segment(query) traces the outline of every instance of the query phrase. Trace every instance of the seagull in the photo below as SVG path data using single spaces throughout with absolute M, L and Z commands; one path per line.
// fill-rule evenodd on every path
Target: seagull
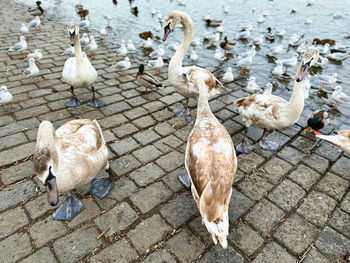
M 332 53 L 327 55 L 327 58 L 333 60 L 337 61 L 341 61 L 345 59 L 349 56 L 347 53 L 343 53 L 337 52 L 336 53 Z
M 33 53 L 29 53 L 27 56 L 27 58 L 33 58 L 37 60 L 37 61 L 41 60 L 43 56 L 40 50 L 41 49 L 36 49 Z
M 239 30 L 242 31 L 251 31 L 253 27 L 253 24 L 251 23 L 249 24 L 248 24 L 241 26 Z
M 107 34 L 107 32 L 106 27 L 104 27 L 102 28 L 101 29 L 99 33 L 100 35 L 100 38 L 104 40 Z
M 312 23 L 312 19 L 308 18 L 307 18 L 304 23 L 307 25 L 311 24 Z
M 158 23 L 157 27 L 155 28 L 155 32 L 157 32 L 161 31 L 162 28 L 161 23 Z
M 297 46 L 301 44 L 303 37 L 304 36 L 300 36 L 295 33 L 290 37 L 289 41 L 289 45 L 295 47 L 293 46 Z
M 250 56 L 254 57 L 256 54 L 256 49 L 255 45 L 253 45 L 250 50 L 249 50 L 238 55 L 238 58 L 244 58 Z
M 252 63 L 253 57 L 251 56 L 247 56 L 249 57 L 242 58 L 237 62 L 237 66 L 240 66 L 241 70 L 241 72 L 246 73 L 248 73 L 248 70 L 247 72 L 246 67 Z
M 323 55 L 328 53 L 330 45 L 329 43 L 326 43 L 324 46 L 319 48 L 319 53 Z
M 25 24 L 23 23 L 22 23 L 20 28 L 20 32 L 23 33 L 28 33 L 29 31 L 29 30 Z
M 162 57 L 161 56 L 157 56 L 159 57 L 155 60 L 149 60 L 148 65 L 150 67 L 156 69 L 158 69 L 158 71 L 155 75 L 157 76 L 161 74 L 160 69 L 164 66 L 164 62 Z
M 228 83 L 232 82 L 234 78 L 232 72 L 232 68 L 230 67 L 228 67 L 224 75 L 223 76 L 223 81 L 224 83 Z
M 321 83 L 320 84 L 320 89 L 318 90 L 322 90 L 325 83 L 327 85 L 331 85 L 335 83 L 336 83 L 337 79 L 337 73 L 333 73 L 330 77 L 330 75 L 326 75 L 322 74 L 323 75 L 317 75 L 317 76 Z
M 279 45 L 275 47 L 272 52 L 273 55 L 277 55 L 282 53 L 284 48 L 284 46 L 283 45 Z
M 8 90 L 6 86 L 1 86 L 0 91 L 0 104 L 4 104 L 9 102 L 12 101 L 13 97 L 11 93 Z
M 274 69 L 273 68 L 272 74 L 277 76 L 281 76 L 283 73 L 283 67 L 281 62 L 278 62 Z
M 216 31 L 220 33 L 223 33 L 224 31 L 223 23 L 221 23 L 219 27 L 217 27 Z
M 22 74 L 28 77 L 30 76 L 34 76 L 38 74 L 39 74 L 39 70 L 35 63 L 35 59 L 33 58 L 29 58 L 29 67 L 23 70 Z
M 74 47 L 70 46 L 64 51 L 64 53 L 62 54 L 67 55 L 74 55 L 75 53 Z
M 126 56 L 128 52 L 127 48 L 126 47 L 125 41 L 123 40 L 122 39 L 120 48 L 117 49 L 117 53 L 122 56 Z
M 275 30 L 275 34 L 280 37 L 283 37 L 285 35 L 286 31 L 284 28 L 283 29 Z
M 143 40 L 142 47 L 147 48 L 152 48 L 152 39 L 151 38 L 147 38 L 146 42 L 145 40 L 144 42 Z
M 330 101 L 335 103 L 335 109 L 341 103 L 348 102 L 350 101 L 350 97 L 342 91 L 342 87 L 339 85 L 334 88 L 335 89 L 333 93 L 331 94 Z
M 254 45 L 261 46 L 259 45 L 263 44 L 264 40 L 263 36 L 258 36 L 260 37 L 253 38 L 252 40 L 254 44 Z
M 114 65 L 120 68 L 122 68 L 123 74 L 124 77 L 128 75 L 126 73 L 125 71 L 131 67 L 131 64 L 128 57 L 125 57 L 124 60 L 118 62 Z
M 199 57 L 197 53 L 196 53 L 194 49 L 191 51 L 190 59 L 193 61 L 197 61 Z
M 268 95 L 272 95 L 272 93 L 273 85 L 271 83 L 267 83 L 266 88 L 263 94 Z
M 249 38 L 251 33 L 249 32 L 251 31 L 246 30 L 241 32 L 240 32 L 236 34 L 236 38 L 239 39 L 247 39 Z
M 89 18 L 87 15 L 84 20 L 80 21 L 78 25 L 79 25 L 79 27 L 87 30 L 88 26 L 89 28 L 90 22 Z
M 300 45 L 299 46 L 296 51 L 297 51 L 297 53 L 301 54 L 305 53 L 306 49 L 306 47 L 305 43 L 303 43 Z
M 160 57 L 164 56 L 165 52 L 164 45 L 162 44 L 160 45 L 159 45 L 157 50 L 150 53 L 149 56 L 153 58 L 157 58 L 158 56 L 162 56 Z
M 36 16 L 32 21 L 27 24 L 27 26 L 30 30 L 30 28 L 35 28 L 37 30 L 40 24 L 40 20 L 39 16 Z
M 266 19 L 262 16 L 260 16 L 257 21 L 259 23 L 263 23 L 265 20 Z
M 84 45 L 88 44 L 90 41 L 90 40 L 87 33 L 83 33 L 81 38 L 80 39 L 81 44 Z
M 127 49 L 130 51 L 135 51 L 136 49 L 136 48 L 133 43 L 131 39 L 128 40 Z
M 206 39 L 213 42 L 216 42 L 220 40 L 220 33 L 216 32 L 217 33 L 211 33 L 207 31 L 205 31 L 204 35 L 204 39 Z
M 280 62 L 286 69 L 284 73 L 286 74 L 289 67 L 295 67 L 298 61 L 298 54 L 296 53 L 294 53 L 292 58 L 280 60 L 277 60 L 276 63 Z
M 319 56 L 319 58 L 320 62 L 317 61 L 316 64 L 317 65 L 323 68 L 324 66 L 328 64 L 328 62 L 329 62 L 327 58 Z
M 256 79 L 253 75 L 253 77 L 248 78 L 247 90 L 251 93 L 256 93 L 260 91 L 261 89 L 256 83 L 255 81 Z
M 96 47 L 98 47 L 96 42 L 94 36 L 91 36 L 90 39 L 91 40 L 89 44 L 87 44 L 84 48 L 84 50 L 90 51 L 92 52 L 98 48 Z
M 191 45 L 195 47 L 201 45 L 201 42 L 199 37 L 198 37 L 194 39 L 193 38 Z
M 226 57 L 225 54 L 222 53 L 220 49 L 217 48 L 215 51 L 215 52 L 214 56 L 216 60 L 218 63 L 219 64 L 215 67 L 220 68 L 220 62 L 224 60 L 225 60 Z
M 24 36 L 20 36 L 20 41 L 18 42 L 14 45 L 9 47 L 8 51 L 20 51 L 22 56 L 23 56 L 25 55 L 21 52 L 27 49 L 27 43 Z

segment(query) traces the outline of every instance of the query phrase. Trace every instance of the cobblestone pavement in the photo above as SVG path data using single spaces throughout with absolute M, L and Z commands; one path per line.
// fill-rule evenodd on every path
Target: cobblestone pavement
M 304 112 L 297 124 L 290 128 L 270 133 L 269 137 L 282 145 L 276 153 L 261 151 L 257 145 L 253 153 L 238 158 L 238 167 L 229 211 L 230 219 L 229 247 L 225 251 L 218 245 L 214 245 L 201 220 L 191 193 L 183 188 L 176 176 L 184 171 L 184 155 L 186 140 L 191 128 L 185 125 L 184 118 L 173 116 L 172 109 L 180 107 L 185 100 L 170 87 L 165 88 L 142 95 L 135 81 L 138 65 L 143 57 L 131 58 L 132 66 L 127 77 L 122 77 L 122 72 L 109 66 L 117 60 L 115 53 L 117 47 L 110 44 L 102 45 L 92 61 L 99 74 L 95 87 L 99 96 L 107 105 L 99 109 L 89 108 L 86 103 L 92 95 L 88 89 L 76 89 L 77 96 L 84 101 L 83 105 L 74 109 L 67 109 L 64 105 L 70 97 L 69 88 L 61 79 L 62 68 L 67 56 L 60 55 L 69 43 L 65 26 L 44 20 L 39 31 L 27 34 L 29 51 L 40 48 L 45 56 L 40 62 L 40 76 L 26 79 L 20 72 L 28 65 L 18 53 L 7 54 L 7 48 L 18 40 L 20 22 L 30 17 L 24 13 L 26 8 L 1 0 L 0 57 L 1 74 L 0 83 L 6 84 L 14 96 L 13 104 L 0 107 L 0 189 L 0 259 L 1 263 L 20 262 L 78 262 L 215 262 L 292 263 L 297 262 L 312 263 L 343 262 L 350 249 L 350 156 L 343 154 L 335 147 L 325 142 L 317 145 L 313 135 L 306 135 L 303 130 L 308 112 Z M 97 119 L 103 128 L 110 152 L 111 175 L 115 182 L 115 187 L 106 199 L 96 200 L 79 188 L 79 196 L 85 207 L 82 213 L 71 222 L 60 222 L 51 220 L 54 209 L 47 204 L 45 190 L 35 177 L 31 156 L 33 152 L 39 123 L 46 119 L 52 121 L 56 127 L 75 118 Z M 243 124 L 235 112 L 234 99 L 247 95 L 238 82 L 210 102 L 213 111 L 226 127 L 236 145 L 242 138 Z M 251 129 L 248 134 L 250 141 L 256 143 L 263 132 L 258 129 Z M 335 128 L 329 125 L 324 132 L 329 133 Z M 101 238 L 97 238 L 105 229 L 109 229 Z M 167 78 L 164 66 L 162 80 Z M 195 114 L 195 101 L 191 105 Z

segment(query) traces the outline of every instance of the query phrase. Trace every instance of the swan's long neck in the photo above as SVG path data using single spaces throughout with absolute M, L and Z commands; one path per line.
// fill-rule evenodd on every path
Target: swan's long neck
M 286 108 L 286 113 L 288 117 L 288 119 L 297 121 L 299 118 L 303 110 L 304 106 L 304 95 L 303 86 L 305 78 L 304 77 L 304 81 L 298 82 L 294 79 L 294 85 L 292 93 Z M 298 72 L 300 67 L 298 67 Z
M 184 56 L 186 53 L 192 41 L 194 33 L 194 28 L 192 20 L 189 16 L 185 15 L 181 15 L 181 25 L 182 23 L 184 33 L 182 41 L 179 47 L 173 56 L 169 64 L 169 74 L 172 68 L 173 69 L 178 69 L 182 67 L 182 63 Z
M 76 36 L 76 42 L 74 46 L 75 55 L 77 64 L 77 68 L 79 63 L 79 65 L 83 64 L 82 54 L 80 40 L 80 36 L 78 33 Z
M 197 85 L 199 89 L 199 93 L 197 109 L 197 117 L 199 120 L 204 118 L 211 117 L 213 114 L 210 109 L 210 107 L 208 101 L 208 89 L 203 80 L 199 80 L 196 84 Z

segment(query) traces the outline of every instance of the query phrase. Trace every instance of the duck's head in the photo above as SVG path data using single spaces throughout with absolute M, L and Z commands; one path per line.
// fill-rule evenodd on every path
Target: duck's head
M 53 125 L 48 121 L 43 121 L 39 127 L 36 148 L 33 158 L 34 168 L 40 181 L 46 186 L 47 190 L 47 200 L 51 206 L 56 206 L 59 201 L 57 184 L 56 179 L 56 169 L 58 161 L 58 157 L 57 153 L 55 149 L 55 141 L 56 135 Z
M 73 47 L 75 45 L 76 39 L 79 34 L 79 28 L 77 24 L 72 22 L 73 23 L 70 23 L 67 27 L 68 32 L 70 36 L 70 45 Z
M 144 71 L 144 64 L 140 64 L 139 67 L 139 73 L 143 73 Z
M 318 59 L 319 55 L 319 51 L 317 47 L 313 46 L 307 48 L 306 52 L 305 52 L 301 62 L 298 68 L 295 81 L 300 82 L 304 80 L 309 68 L 315 64 Z
M 174 11 L 170 13 L 165 20 L 165 24 L 166 26 L 164 28 L 164 35 L 162 40 L 165 41 L 167 38 L 170 32 L 170 31 L 174 30 L 175 26 L 179 23 L 181 22 L 181 15 L 185 13 L 182 12 L 180 11 Z
M 36 1 L 36 5 L 39 6 L 40 6 L 41 2 L 42 1 Z

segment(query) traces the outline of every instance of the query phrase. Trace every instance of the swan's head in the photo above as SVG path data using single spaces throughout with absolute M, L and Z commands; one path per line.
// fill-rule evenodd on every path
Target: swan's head
M 40 124 L 38 132 L 36 149 L 33 158 L 34 168 L 40 181 L 46 186 L 47 190 L 47 200 L 51 206 L 55 206 L 59 203 L 58 190 L 56 180 L 56 169 L 58 161 L 58 156 L 55 147 L 56 134 L 53 125 L 48 121 L 44 121 Z
M 307 49 L 298 68 L 296 79 L 297 82 L 300 82 L 304 80 L 309 68 L 315 64 L 318 59 L 319 55 L 319 51 L 317 47 L 313 46 L 312 46 L 308 48 Z
M 73 47 L 75 45 L 76 39 L 79 34 L 79 28 L 77 24 L 72 22 L 73 23 L 70 23 L 67 27 L 68 32 L 70 36 L 70 45 Z
M 179 11 L 174 11 L 170 13 L 165 20 L 165 24 L 166 26 L 164 28 L 164 35 L 162 40 L 165 41 L 167 38 L 170 32 L 170 31 L 174 30 L 175 26 L 179 23 L 181 22 L 181 16 L 183 12 Z

